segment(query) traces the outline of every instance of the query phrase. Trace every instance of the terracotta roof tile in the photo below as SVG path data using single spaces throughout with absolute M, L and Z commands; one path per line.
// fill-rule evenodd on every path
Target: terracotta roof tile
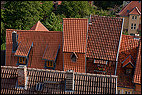
M 109 60 L 116 61 L 116 58 L 118 50 L 119 42 L 121 33 L 122 23 L 122 19 L 118 18 L 111 17 L 99 16 L 98 16 L 94 15 L 96 16 L 91 16 L 91 20 L 92 24 L 89 24 L 87 44 L 87 54 L 86 52 L 87 57 L 99 59 Z
M 88 23 L 88 19 L 72 18 L 63 18 L 63 33 L 64 43 L 63 52 L 76 52 L 85 53 L 86 43 L 87 28 L 88 26 L 87 27 Z
M 30 49 L 32 45 L 32 42 L 24 41 L 20 43 L 19 44 L 19 45 L 15 53 L 15 56 L 21 56 L 25 57 L 28 56 Z
M 124 7 L 123 8 L 119 13 L 119 15 L 124 16 L 128 16 L 129 15 L 129 11 L 130 13 L 136 6 L 141 13 L 141 2 L 137 1 L 132 1 Z
M 46 48 L 44 52 L 44 54 L 42 58 L 42 59 L 51 60 L 55 61 L 56 57 L 57 53 L 58 55 L 59 46 L 59 42 L 57 43 L 53 44 L 55 43 L 47 44 Z
M 142 84 L 141 83 L 141 40 L 139 46 L 138 57 L 137 58 L 135 71 L 134 76 L 134 83 Z
M 31 29 L 31 30 L 40 31 L 49 31 L 39 20 Z
M 125 74 L 125 70 L 122 68 L 123 64 L 122 63 L 127 57 L 131 55 L 136 63 L 137 54 L 138 50 L 137 47 L 138 49 L 138 44 L 140 40 L 135 39 L 134 40 L 135 36 L 126 35 L 122 35 L 122 37 L 120 47 L 118 60 L 117 69 L 118 82 L 118 86 L 125 87 L 133 88 L 135 86 L 133 86 L 134 84 L 132 83 L 133 77 L 131 76 L 129 76 Z M 134 63 L 134 67 L 135 65 L 135 63 L 133 62 L 131 63 Z M 128 61 L 130 60 L 125 60 Z
M 54 44 L 59 43 L 60 45 L 60 49 L 57 57 L 56 68 L 54 69 L 62 70 L 63 68 L 63 54 L 62 49 L 63 45 L 62 38 L 62 33 L 64 32 L 58 31 L 47 31 L 49 32 L 45 31 L 41 31 L 29 30 L 19 30 L 11 29 L 7 29 L 6 32 L 6 65 L 9 66 L 16 66 L 17 60 L 19 60 L 15 58 L 17 58 L 17 56 L 13 56 L 12 49 L 12 32 L 15 31 L 17 32 L 18 38 L 18 43 L 20 43 L 20 41 L 23 45 L 27 45 L 26 44 L 27 41 L 32 42 L 33 42 L 33 47 L 31 49 L 31 53 L 30 51 L 29 57 L 28 66 L 32 68 L 39 68 L 41 69 L 45 67 L 45 61 L 43 60 L 42 59 L 47 43 L 49 43 L 50 45 L 50 43 Z M 26 55 L 25 53 L 24 55 Z M 54 48 L 53 49 L 54 51 Z

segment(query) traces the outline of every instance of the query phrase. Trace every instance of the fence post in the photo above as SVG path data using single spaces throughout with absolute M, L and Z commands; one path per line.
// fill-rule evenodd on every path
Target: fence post
M 18 87 L 24 87 L 26 90 L 26 86 L 27 72 L 27 67 L 24 65 L 19 65 L 17 69 L 18 77 Z
M 74 71 L 72 70 L 69 70 L 67 71 L 66 72 L 67 75 L 66 76 L 66 91 L 73 91 L 74 89 Z

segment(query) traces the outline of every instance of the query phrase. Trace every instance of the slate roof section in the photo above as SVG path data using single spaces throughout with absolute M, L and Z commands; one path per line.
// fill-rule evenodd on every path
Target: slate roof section
M 132 1 L 124 7 L 122 9 L 118 14 L 122 16 L 128 16 L 131 11 L 132 11 L 136 6 L 141 13 L 141 0 L 140 2 L 138 1 Z
M 85 53 L 86 46 L 87 32 L 88 23 L 88 19 L 78 18 L 63 18 L 63 35 L 64 41 L 63 52 L 74 52 Z
M 42 31 L 50 31 L 39 21 L 29 30 Z
M 57 43 L 53 43 L 47 44 L 46 49 L 45 48 L 44 54 L 42 58 L 42 59 L 46 60 L 55 61 L 57 55 L 60 47 L 59 42 Z
M 27 57 L 29 53 L 31 48 L 32 48 L 33 44 L 31 41 L 27 42 L 28 41 L 24 41 L 20 43 L 19 44 L 19 45 L 15 53 L 15 56 L 18 56 Z
M 122 68 L 123 64 L 122 62 L 129 56 L 131 55 L 133 58 L 135 62 L 136 62 L 137 58 L 138 49 L 139 43 L 140 40 L 135 39 L 134 40 L 135 36 L 127 35 L 122 35 L 122 37 L 120 47 L 118 60 L 117 69 L 117 73 L 116 73 L 118 77 L 118 86 L 131 88 L 135 87 L 133 86 L 134 84 L 132 83 L 133 77 L 125 74 L 125 70 L 126 69 Z M 136 63 L 135 63 L 134 62 L 134 66 L 136 66 Z
M 91 16 L 91 21 L 89 21 L 93 24 L 89 24 L 88 31 L 87 48 L 87 54 L 86 52 L 87 57 L 92 58 L 107 60 L 116 61 L 116 59 L 118 51 L 119 44 L 122 26 L 123 19 L 112 17 L 101 16 L 93 15 L 95 16 Z
M 138 53 L 138 57 L 137 58 L 135 71 L 134 76 L 134 83 L 142 84 L 141 83 L 141 41 L 140 41 Z

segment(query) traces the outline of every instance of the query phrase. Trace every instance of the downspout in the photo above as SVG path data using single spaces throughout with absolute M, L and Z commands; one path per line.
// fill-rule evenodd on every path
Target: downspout
M 119 52 L 121 41 L 121 40 L 123 29 L 124 18 L 123 17 L 122 25 L 120 38 L 119 43 L 117 55 L 116 60 L 116 65 L 115 74 L 116 76 L 117 68 L 118 60 Z
M 64 37 L 63 32 L 64 34 L 63 29 L 63 18 L 62 21 L 62 51 L 63 53 L 64 43 Z M 64 70 L 64 52 L 63 54 L 63 72 Z
M 87 49 L 87 45 L 88 33 L 88 25 L 89 21 L 87 24 L 87 31 L 86 38 L 86 42 L 85 55 L 85 74 L 86 72 L 86 55 Z

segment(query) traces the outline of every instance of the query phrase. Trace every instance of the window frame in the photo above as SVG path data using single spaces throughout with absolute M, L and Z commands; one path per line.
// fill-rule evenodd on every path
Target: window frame
M 132 16 L 132 20 L 134 20 L 135 16 Z
M 131 31 L 133 28 L 133 23 L 131 23 Z
M 135 19 L 137 19 L 137 16 L 135 16 Z
M 134 26 L 133 27 L 135 31 L 136 28 L 136 24 L 134 24 Z
M 46 65 L 47 69 L 49 67 L 53 68 L 54 66 L 54 62 L 52 61 L 47 61 Z M 52 63 L 52 67 L 51 65 Z
M 26 58 L 24 57 L 19 57 L 18 63 L 21 64 L 26 65 Z M 22 58 L 23 59 L 21 59 L 21 58 Z M 21 61 L 22 60 L 22 63 Z

